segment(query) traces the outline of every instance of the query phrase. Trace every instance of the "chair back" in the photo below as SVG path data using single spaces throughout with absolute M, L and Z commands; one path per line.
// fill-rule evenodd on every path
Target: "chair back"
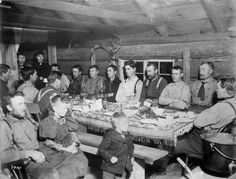
M 29 113 L 31 114 L 35 121 L 40 122 L 42 119 L 42 114 L 40 110 L 39 105 L 36 103 L 26 103 L 26 107 L 27 107 Z

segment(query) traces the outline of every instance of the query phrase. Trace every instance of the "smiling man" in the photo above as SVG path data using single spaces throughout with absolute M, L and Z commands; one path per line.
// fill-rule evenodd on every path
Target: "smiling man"
M 192 104 L 203 106 L 207 106 L 207 107 L 212 105 L 213 95 L 216 91 L 217 87 L 217 83 L 215 79 L 213 79 L 214 68 L 214 64 L 210 62 L 206 62 L 202 63 L 199 70 L 199 74 L 200 80 L 196 80 L 191 86 L 192 100 Z
M 136 72 L 136 63 L 132 60 L 128 60 L 130 61 L 126 61 L 124 65 L 125 71 L 126 74 L 128 78 L 123 81 L 120 85 L 117 93 L 116 100 L 116 101 L 121 102 L 129 101 L 131 100 L 137 102 L 139 101 L 141 93 L 142 87 L 143 82 L 137 77 Z
M 190 103 L 191 96 L 190 89 L 189 85 L 184 82 L 183 83 L 182 77 L 183 79 L 183 68 L 179 66 L 176 66 L 172 67 L 172 78 L 173 82 L 167 85 L 162 92 L 159 98 L 159 104 L 162 105 L 180 109 L 186 109 L 189 107 Z

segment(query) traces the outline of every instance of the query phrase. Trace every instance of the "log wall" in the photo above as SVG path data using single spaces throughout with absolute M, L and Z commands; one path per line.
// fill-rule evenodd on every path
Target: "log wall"
M 117 55 L 121 59 L 145 60 L 146 59 L 175 59 L 176 63 L 174 64 L 182 66 L 183 52 L 186 48 L 190 50 L 190 55 L 191 59 L 190 66 L 190 78 L 197 78 L 198 72 L 198 68 L 202 62 L 207 61 L 212 61 L 216 67 L 215 74 L 233 75 L 236 76 L 235 58 L 233 58 L 234 49 L 233 40 L 230 38 L 225 40 L 216 40 L 196 42 L 179 43 L 165 44 L 151 44 L 129 45 L 122 46 Z M 65 73 L 68 74 L 70 73 L 70 69 L 73 65 L 77 64 L 81 64 L 84 69 L 84 73 L 85 75 L 90 64 L 90 48 L 72 48 L 70 49 L 57 49 L 57 53 L 58 63 L 62 66 Z M 100 68 L 101 74 L 104 74 L 106 67 L 109 63 L 107 60 L 108 58 L 107 54 L 103 50 L 98 50 L 96 54 L 97 56 L 97 64 Z

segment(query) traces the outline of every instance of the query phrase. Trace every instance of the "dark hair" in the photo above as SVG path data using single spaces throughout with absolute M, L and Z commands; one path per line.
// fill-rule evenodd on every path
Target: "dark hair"
M 149 66 L 153 66 L 155 71 L 157 68 L 158 70 L 158 67 L 156 63 L 154 62 L 148 62 L 147 67 Z
M 6 73 L 10 68 L 10 66 L 5 64 L 0 64 L 0 76 L 2 76 L 2 73 Z
M 44 57 L 44 53 L 41 51 L 37 51 L 36 53 L 35 51 L 34 58 L 34 63 L 38 64 L 38 59 L 36 57 L 39 55 L 43 55 Z
M 23 52 L 19 51 L 18 53 L 17 51 L 17 57 L 21 55 L 22 56 L 26 56 L 25 52 Z
M 44 55 L 43 51 L 36 51 L 34 55 L 34 59 L 35 58 L 39 55 Z
M 82 65 L 75 65 L 71 68 L 73 69 L 74 68 L 78 69 L 82 74 L 83 70 L 81 66 Z
M 94 68 L 98 71 L 99 71 L 99 67 L 96 65 L 91 65 L 89 68 L 89 70 Z
M 213 63 L 211 62 L 203 62 L 203 63 L 202 62 L 200 66 L 204 65 L 205 64 L 207 64 L 213 71 L 214 72 L 215 67 Z
M 136 68 L 136 62 L 133 61 L 133 60 L 129 60 L 125 62 L 124 65 L 125 66 L 129 66 L 133 68 Z
M 183 73 L 183 68 L 180 66 L 176 66 L 172 67 L 172 70 L 180 70 L 181 73 Z
M 221 78 L 217 80 L 219 81 L 217 82 L 221 82 L 220 85 L 222 88 L 226 88 L 226 90 L 228 94 L 228 95 L 232 96 L 235 95 L 236 89 L 236 87 L 235 78 Z
M 47 77 L 48 83 L 49 84 L 54 83 L 57 79 L 60 80 L 62 75 L 62 73 L 57 71 L 53 71 L 49 73 L 51 74 Z
M 56 67 L 60 70 L 61 69 L 59 65 L 55 63 L 50 66 L 51 71 L 53 67 Z
M 106 68 L 109 69 L 107 68 L 111 68 L 115 71 L 118 71 L 118 67 L 115 65 L 111 64 Z
M 37 71 L 33 68 L 28 66 L 26 67 L 24 67 L 21 72 L 21 75 L 24 81 L 26 81 L 30 79 L 30 75 L 32 75 Z

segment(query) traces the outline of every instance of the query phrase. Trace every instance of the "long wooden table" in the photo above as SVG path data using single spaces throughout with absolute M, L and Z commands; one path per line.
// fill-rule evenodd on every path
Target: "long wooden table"
M 129 129 L 128 129 L 130 133 L 134 138 L 134 140 L 144 142 L 152 140 L 156 143 L 160 143 L 161 142 L 169 146 L 174 146 L 176 145 L 178 136 L 180 136 L 190 131 L 193 126 L 193 122 L 177 122 L 177 123 L 170 125 L 166 128 L 164 128 L 151 124 L 146 124 L 142 126 L 129 125 Z M 88 129 L 96 131 L 103 132 L 108 129 L 112 128 L 110 117 L 111 119 L 111 116 L 100 114 L 99 115 L 91 112 L 85 114 L 79 112 L 75 112 L 75 115 L 78 121 L 83 124 L 87 125 Z

